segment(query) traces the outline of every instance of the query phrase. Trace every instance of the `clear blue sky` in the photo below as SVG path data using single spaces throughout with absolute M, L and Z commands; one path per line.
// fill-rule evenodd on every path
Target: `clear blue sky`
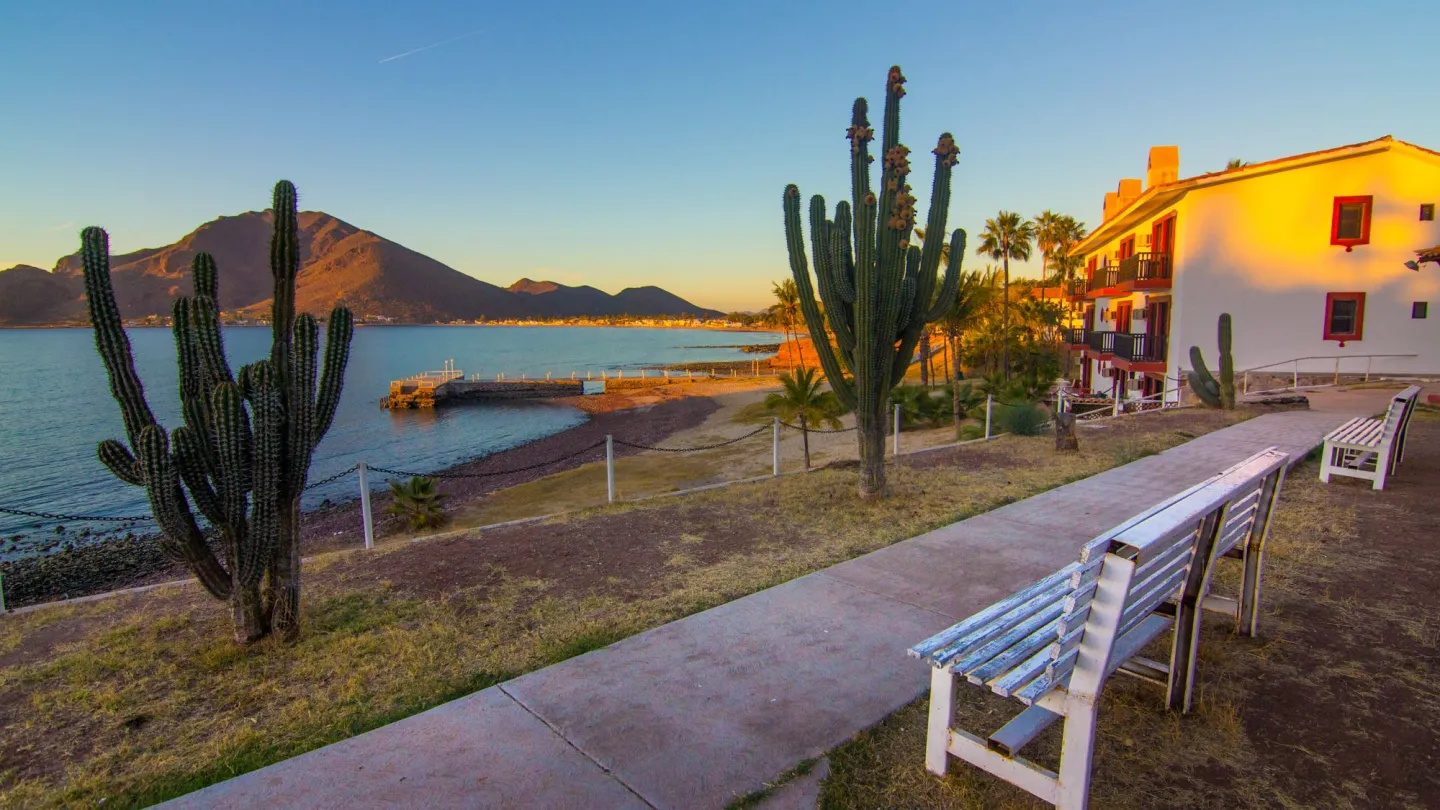
M 764 306 L 770 281 L 787 274 L 779 200 L 786 182 L 834 200 L 847 189 L 849 106 L 857 94 L 878 101 L 888 66 L 898 62 L 909 78 L 901 138 L 926 158 L 940 131 L 952 130 L 961 148 L 950 222 L 975 233 L 997 209 L 1065 211 L 1095 225 L 1103 195 L 1123 176 L 1142 176 L 1149 145 L 1179 143 L 1183 176 L 1221 168 L 1229 157 L 1261 160 L 1389 135 L 1440 148 L 1440 110 L 1433 33 L 1440 28 L 1440 5 L 1433 0 L 1349 2 L 1062 3 L 632 2 L 235 3 L 17 2 L 0 10 L 0 268 L 23 262 L 47 267 L 76 247 L 83 224 L 107 226 L 116 252 L 169 243 L 215 216 L 263 208 L 276 178 L 296 181 L 305 208 L 323 210 L 496 284 L 527 276 L 607 289 L 655 283 L 716 309 Z M 927 161 L 914 180 L 924 212 L 930 192 Z M 472 35 L 396 59 L 382 60 L 478 30 Z

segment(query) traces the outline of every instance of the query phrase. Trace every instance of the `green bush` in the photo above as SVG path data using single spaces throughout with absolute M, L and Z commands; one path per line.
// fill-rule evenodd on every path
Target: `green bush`
M 975 424 L 963 425 L 959 433 L 961 441 L 967 441 L 984 438 L 984 430 L 983 426 Z
M 998 421 L 1003 431 L 1020 436 L 1030 436 L 1039 435 L 1042 431 L 1043 426 L 1048 420 L 1047 414 L 1038 406 L 1032 403 L 1001 406 Z

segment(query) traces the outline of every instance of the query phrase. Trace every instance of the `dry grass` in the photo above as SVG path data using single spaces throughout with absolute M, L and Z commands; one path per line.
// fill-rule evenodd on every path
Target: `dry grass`
M 1410 601 L 1385 589 L 1358 594 L 1350 585 L 1369 576 L 1383 584 L 1393 567 L 1364 542 L 1361 533 L 1389 507 L 1364 500 L 1369 487 L 1355 488 L 1366 508 L 1364 520 L 1350 501 L 1318 482 L 1313 462 L 1291 473 L 1271 533 L 1266 570 L 1263 639 L 1253 640 L 1232 636 L 1227 623 L 1207 615 L 1195 711 L 1184 717 L 1165 711 L 1157 688 L 1128 678 L 1114 678 L 1106 686 L 1096 749 L 1092 806 L 1110 808 L 1427 807 L 1424 797 L 1400 790 L 1380 800 L 1387 780 L 1363 764 L 1337 774 L 1350 760 L 1334 752 L 1363 747 L 1376 751 L 1395 746 L 1395 727 L 1440 715 L 1440 692 L 1434 687 L 1440 624 Z M 952 758 L 949 776 L 936 778 L 923 769 L 927 699 L 922 698 L 829 754 L 833 770 L 822 788 L 822 808 L 1048 808 L 1017 788 Z M 961 688 L 956 725 L 984 735 L 1015 715 L 1018 705 L 981 689 Z M 1300 707 L 1346 707 L 1344 721 L 1316 708 L 1305 730 L 1285 728 L 1291 750 L 1275 753 L 1263 739 L 1290 715 L 1267 716 L 1279 688 L 1287 711 Z M 1058 765 L 1059 724 L 1026 749 L 1026 756 L 1052 769 Z M 1238 578 L 1237 564 L 1223 567 L 1216 591 L 1233 594 Z M 1325 652 L 1309 659 L 1317 617 L 1327 644 Z M 1371 699 L 1397 709 L 1382 716 L 1362 701 Z M 1150 656 L 1164 659 L 1167 650 L 1151 649 Z
M 484 587 L 463 588 L 437 599 L 413 599 L 384 582 L 359 592 L 324 573 L 341 555 L 308 565 L 304 637 L 292 646 L 266 642 L 247 649 L 230 643 L 224 610 L 192 588 L 179 588 L 14 616 L 0 620 L 0 656 L 21 655 L 0 669 L 0 799 L 5 807 L 74 805 L 141 806 L 322 746 L 515 676 L 892 543 L 1180 443 L 1190 435 L 1224 423 L 1195 428 L 1186 413 L 1158 416 L 1155 431 L 1129 437 L 1118 430 L 1088 437 L 1082 454 L 1056 456 L 1047 437 L 1001 439 L 975 450 L 1004 460 L 1003 468 L 978 466 L 964 453 L 928 469 L 891 468 L 892 498 L 863 504 L 854 500 L 854 470 L 833 469 L 670 499 L 602 507 L 551 520 L 552 525 L 587 521 L 591 516 L 675 516 L 673 534 L 655 537 L 667 562 L 640 595 L 604 587 L 574 595 L 560 584 L 502 576 Z M 521 487 L 510 503 L 579 496 L 584 469 Z M 755 535 L 745 550 L 715 560 L 704 555 L 707 541 L 728 531 L 727 516 Z M 365 558 L 383 572 L 386 549 Z M 686 523 L 685 514 L 710 514 L 707 522 Z

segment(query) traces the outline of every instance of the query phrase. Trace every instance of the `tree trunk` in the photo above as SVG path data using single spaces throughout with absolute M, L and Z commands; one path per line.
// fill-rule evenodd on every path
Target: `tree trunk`
M 963 414 L 961 403 L 961 378 L 960 357 L 957 346 L 952 353 L 953 370 L 952 389 L 953 393 L 952 404 L 954 427 L 957 441 L 961 440 L 961 434 Z
M 950 367 L 951 342 L 948 335 L 942 344 L 942 369 L 944 369 L 947 383 L 951 382 Z
M 262 601 L 258 585 L 247 587 L 236 584 L 232 590 L 230 601 L 235 641 L 244 644 L 256 641 L 269 634 L 270 629 L 265 620 Z
M 856 415 L 860 462 L 860 471 L 858 492 L 861 500 L 872 500 L 884 497 L 886 488 L 885 451 L 886 427 L 886 399 L 877 397 L 878 405 L 871 408 L 856 408 Z
M 281 507 L 279 541 L 268 571 L 266 614 L 272 631 L 278 634 L 286 641 L 292 641 L 298 637 L 300 629 L 300 580 L 301 568 L 299 544 L 299 497 L 287 500 Z
M 929 336 L 928 331 L 922 331 L 919 340 L 919 350 L 921 361 L 920 373 L 922 386 L 928 389 L 930 382 L 929 366 L 930 364 L 930 353 Z
M 1078 452 L 1079 448 L 1075 427 L 1077 419 L 1073 413 L 1067 412 L 1054 415 L 1055 451 L 1060 452 Z
M 810 452 L 808 444 L 808 428 L 805 413 L 802 411 L 799 415 L 800 426 L 802 433 L 802 442 L 804 465 L 804 469 L 808 472 L 811 468 Z
M 1003 377 L 1008 383 L 1010 375 L 1010 370 L 1008 362 L 1008 343 L 1009 331 L 1008 327 L 1010 303 L 1008 293 L 1009 284 L 1008 249 L 1008 244 L 1003 263 L 1003 289 L 1002 312 L 1002 335 L 1001 362 Z

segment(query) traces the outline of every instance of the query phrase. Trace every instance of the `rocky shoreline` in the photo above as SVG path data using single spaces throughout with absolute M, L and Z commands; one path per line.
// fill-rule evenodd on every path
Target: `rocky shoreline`
M 440 471 L 440 487 L 451 505 L 459 505 L 492 492 L 567 470 L 602 457 L 601 450 L 566 458 L 610 434 L 638 444 L 657 444 L 673 434 L 699 425 L 720 406 L 710 397 L 699 396 L 669 399 L 652 405 L 607 412 L 592 412 L 588 421 L 556 434 Z M 162 554 L 155 536 L 128 532 L 80 543 L 63 543 L 47 554 L 0 562 L 6 608 L 12 608 L 188 577 L 188 572 Z M 352 501 L 321 507 L 302 516 L 302 553 L 307 554 L 359 546 L 364 542 L 358 497 Z M 379 490 L 371 497 L 377 537 L 396 527 L 383 511 L 390 501 L 389 494 Z M 444 474 L 490 472 L 533 467 L 519 472 L 475 478 L 443 478 Z M 617 445 L 616 456 L 632 455 L 640 451 Z

